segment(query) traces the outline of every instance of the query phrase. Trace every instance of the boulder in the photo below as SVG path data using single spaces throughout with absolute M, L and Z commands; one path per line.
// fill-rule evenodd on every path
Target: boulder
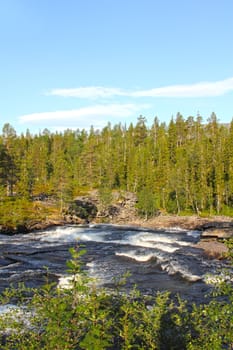
M 65 215 L 69 215 L 70 218 L 74 217 L 75 219 L 79 218 L 83 220 L 90 221 L 96 217 L 98 210 L 96 205 L 90 200 L 86 198 L 81 198 L 80 196 L 80 198 L 73 201 L 69 207 Z

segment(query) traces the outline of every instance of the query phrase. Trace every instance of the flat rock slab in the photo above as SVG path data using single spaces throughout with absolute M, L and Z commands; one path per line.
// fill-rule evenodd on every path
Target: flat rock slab
M 210 258 L 216 258 L 220 259 L 225 258 L 226 254 L 228 253 L 228 249 L 226 245 L 223 243 L 216 241 L 204 241 L 202 240 L 196 244 L 195 247 L 203 249 L 203 254 Z
M 222 227 L 224 228 L 213 228 L 205 230 L 202 232 L 201 237 L 204 238 L 209 237 L 223 239 L 225 238 L 228 239 L 232 237 L 233 237 L 233 227 L 226 228 Z

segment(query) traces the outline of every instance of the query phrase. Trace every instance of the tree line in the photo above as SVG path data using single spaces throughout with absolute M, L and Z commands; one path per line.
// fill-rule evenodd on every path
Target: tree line
M 8 123 L 3 126 L 0 138 L 0 195 L 2 199 L 16 197 L 31 199 L 35 196 L 53 196 L 59 198 L 62 203 L 70 200 L 79 194 L 92 189 L 108 188 L 113 191 L 118 190 L 134 192 L 138 195 L 138 207 L 141 214 L 151 217 L 161 211 L 167 213 L 225 214 L 229 215 L 233 214 L 233 121 L 228 125 L 220 123 L 213 112 L 205 124 L 201 116 L 184 118 L 179 112 L 169 123 L 160 122 L 156 116 L 152 125 L 148 126 L 145 118 L 141 115 L 135 124 L 127 126 L 120 123 L 115 125 L 108 124 L 101 130 L 91 127 L 89 131 L 83 130 L 68 130 L 53 133 L 46 129 L 38 134 L 31 134 L 29 130 L 24 134 L 18 135 L 13 127 Z

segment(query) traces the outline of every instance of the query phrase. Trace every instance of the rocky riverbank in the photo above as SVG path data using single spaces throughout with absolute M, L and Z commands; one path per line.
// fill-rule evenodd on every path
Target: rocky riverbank
M 201 239 L 197 247 L 203 249 L 203 253 L 211 257 L 223 257 L 227 250 L 223 240 L 233 237 L 233 218 L 222 216 L 202 217 L 193 215 L 189 216 L 167 215 L 159 213 L 156 217 L 147 220 L 138 216 L 136 207 L 138 202 L 135 194 L 128 192 L 114 192 L 111 200 L 111 204 L 104 202 L 100 197 L 98 191 L 91 191 L 88 195 L 77 197 L 73 202 L 62 214 L 55 217 L 48 217 L 43 221 L 30 221 L 25 225 L 21 225 L 14 228 L 4 227 L 0 227 L 0 233 L 8 234 L 25 233 L 37 230 L 42 230 L 54 226 L 72 224 L 105 223 L 120 225 L 125 225 L 153 229 L 178 228 L 189 230 L 197 230 L 201 231 Z
M 202 253 L 209 258 L 213 258 L 222 259 L 227 255 L 228 249 L 223 240 L 233 237 L 233 221 L 231 217 L 219 216 L 210 217 L 206 218 L 202 218 L 197 216 L 185 216 L 163 215 L 148 220 L 144 220 L 137 218 L 132 221 L 127 222 L 128 225 L 132 225 L 154 229 L 177 228 L 188 230 L 196 230 L 201 231 L 201 238 L 199 242 L 195 245 L 196 248 L 200 248 Z
M 73 205 L 65 216 L 65 220 L 71 223 L 73 222 L 78 223 L 80 219 L 84 222 L 86 220 L 92 222 L 99 223 L 103 222 L 112 224 L 133 226 L 154 229 L 177 228 L 188 230 L 196 230 L 201 231 L 201 241 L 195 246 L 201 249 L 202 252 L 210 258 L 224 258 L 228 250 L 223 240 L 233 237 L 233 218 L 224 216 L 201 217 L 193 215 L 191 216 L 163 215 L 160 213 L 155 217 L 147 220 L 139 217 L 136 210 L 137 200 L 135 195 L 126 191 L 123 195 L 115 191 L 112 203 L 113 204 L 104 206 L 99 197 L 97 191 L 92 191 L 89 196 L 81 197 L 77 198 Z

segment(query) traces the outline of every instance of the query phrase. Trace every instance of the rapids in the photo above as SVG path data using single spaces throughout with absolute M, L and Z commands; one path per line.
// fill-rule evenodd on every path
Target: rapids
M 27 286 L 36 287 L 44 283 L 47 275 L 50 280 L 66 284 L 66 262 L 70 257 L 69 248 L 79 243 L 85 246 L 87 251 L 83 258 L 84 267 L 95 280 L 97 285 L 103 285 L 108 288 L 114 288 L 114 279 L 129 271 L 130 275 L 127 281 L 126 288 L 131 288 L 136 284 L 143 294 L 154 294 L 158 291 L 168 290 L 174 293 L 179 293 L 184 297 L 194 301 L 202 299 L 211 286 L 207 284 L 209 274 L 216 274 L 218 270 L 224 263 L 217 260 L 208 260 L 201 254 L 201 250 L 194 247 L 200 238 L 200 231 L 187 231 L 176 229 L 159 230 L 155 231 L 124 226 L 100 225 L 93 225 L 82 227 L 73 225 L 57 227 L 43 231 L 11 236 L 0 235 L 0 292 L 11 284 L 15 285 L 19 282 L 24 282 Z

